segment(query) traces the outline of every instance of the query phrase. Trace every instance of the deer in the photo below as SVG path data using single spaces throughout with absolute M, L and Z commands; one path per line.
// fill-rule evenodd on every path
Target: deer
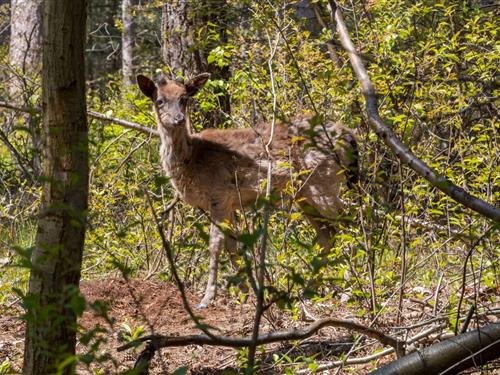
M 290 167 L 307 173 L 298 173 L 300 185 L 294 201 L 317 233 L 317 240 L 324 252 L 332 248 L 332 239 L 336 232 L 336 219 L 346 206 L 340 198 L 341 186 L 345 183 L 350 187 L 358 180 L 358 148 L 354 132 L 338 123 L 323 121 L 319 131 L 315 131 L 311 114 L 301 114 L 284 121 L 277 121 L 273 124 L 264 122 L 248 128 L 222 129 L 210 128 L 194 134 L 190 131 L 189 103 L 210 78 L 210 73 L 202 73 L 186 82 L 163 75 L 155 82 L 142 74 L 137 76 L 138 87 L 147 98 L 151 99 L 160 137 L 160 159 L 163 170 L 179 197 L 190 206 L 202 209 L 209 214 L 211 220 L 208 247 L 210 258 L 208 279 L 203 298 L 197 307 L 205 309 L 216 297 L 219 256 L 224 246 L 230 254 L 230 260 L 234 259 L 236 244 L 234 237 L 225 235 L 221 225 L 225 223 L 233 223 L 234 211 L 253 205 L 264 192 L 261 185 L 266 181 L 268 161 L 272 159 L 272 192 L 280 193 L 290 179 Z

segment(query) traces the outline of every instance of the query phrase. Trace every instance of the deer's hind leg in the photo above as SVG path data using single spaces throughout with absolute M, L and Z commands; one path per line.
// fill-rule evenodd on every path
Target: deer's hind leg
M 238 244 L 235 236 L 236 236 L 235 232 L 230 233 L 226 234 L 225 239 L 225 248 L 228 253 L 230 260 L 232 266 L 235 271 L 239 268 L 238 263 L 239 256 L 238 255 Z M 230 217 L 228 221 L 233 230 L 235 223 L 234 213 Z
M 303 186 L 298 204 L 306 217 L 317 233 L 319 243 L 322 248 L 321 254 L 321 264 L 326 265 L 328 256 L 333 245 L 337 231 L 336 221 L 339 213 L 343 208 L 343 204 L 339 197 L 339 186 L 336 180 L 335 169 L 331 168 L 332 172 L 328 170 L 329 173 L 311 175 L 306 185 Z
M 303 200 L 298 203 L 305 217 L 317 233 L 317 240 L 321 248 L 320 252 L 315 256 L 315 260 L 312 264 L 313 268 L 313 274 L 320 275 L 322 270 L 326 269 L 330 263 L 329 262 L 329 256 L 334 245 L 335 237 L 337 231 L 335 223 L 332 217 L 325 217 L 311 201 Z M 304 286 L 306 291 L 317 293 L 324 287 L 321 277 L 311 277 Z
M 333 220 L 322 215 L 315 206 L 306 201 L 302 201 L 298 203 L 304 215 L 308 221 L 315 230 L 317 234 L 318 238 L 318 242 L 322 248 L 322 250 L 320 254 L 322 258 L 322 262 L 326 262 L 326 258 L 330 251 L 333 246 L 333 242 L 335 239 L 336 229 Z

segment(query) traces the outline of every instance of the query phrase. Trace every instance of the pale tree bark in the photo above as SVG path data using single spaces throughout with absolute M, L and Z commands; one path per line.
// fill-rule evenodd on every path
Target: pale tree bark
M 29 103 L 29 99 L 39 90 L 39 78 L 41 67 L 42 31 L 42 0 L 12 0 L 10 23 L 11 28 L 9 48 L 8 92 L 10 102 L 24 105 Z M 31 141 L 30 148 L 20 152 L 25 157 L 27 166 L 22 166 L 22 169 L 30 168 L 35 177 L 39 176 L 41 168 L 41 163 L 39 151 L 40 143 L 40 128 L 39 119 L 27 114 L 23 119 L 30 133 Z M 4 137 L 9 137 L 13 130 L 14 118 L 10 116 L 3 126 Z
M 132 12 L 134 4 L 134 0 L 122 0 L 122 5 L 121 5 L 123 29 L 122 34 L 122 70 L 123 84 L 126 86 L 131 86 L 135 84 L 134 69 L 134 64 L 133 60 L 134 56 L 133 52 L 135 44 L 135 26 Z
M 41 63 L 42 35 L 41 29 L 42 9 L 42 0 L 11 0 L 11 30 L 9 50 L 9 63 L 13 69 L 10 80 L 9 89 L 12 98 L 14 99 L 27 90 L 29 85 L 29 76 L 32 77 L 40 73 Z
M 55 373 L 62 361 L 74 355 L 76 339 L 76 316 L 82 312 L 82 300 L 79 294 L 79 283 L 84 240 L 88 190 L 88 149 L 84 70 L 84 55 L 86 8 L 86 0 L 44 0 L 43 29 L 44 33 L 42 90 L 43 106 L 43 175 L 44 179 L 36 242 L 33 253 L 28 295 L 25 299 L 27 327 L 26 334 L 23 375 L 43 375 Z M 70 364 L 59 373 L 67 374 L 74 373 L 74 366 Z

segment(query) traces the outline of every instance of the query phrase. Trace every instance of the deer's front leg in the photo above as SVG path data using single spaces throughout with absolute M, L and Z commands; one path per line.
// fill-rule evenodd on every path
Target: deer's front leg
M 210 235 L 209 246 L 210 258 L 209 273 L 208 280 L 205 293 L 203 298 L 197 308 L 204 308 L 208 306 L 210 302 L 214 299 L 216 293 L 217 273 L 218 269 L 219 255 L 221 250 L 224 245 L 224 234 L 221 230 L 216 224 L 212 223 L 210 229 Z

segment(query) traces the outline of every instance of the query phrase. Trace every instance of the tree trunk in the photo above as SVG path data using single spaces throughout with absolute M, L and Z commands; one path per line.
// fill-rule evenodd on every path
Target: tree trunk
M 444 341 L 432 345 L 428 347 L 410 354 L 388 364 L 370 373 L 370 375 L 397 375 L 442 374 L 446 373 L 448 375 L 457 374 L 472 367 L 477 367 L 500 357 L 500 323 L 493 323 L 478 329 L 475 329 L 468 332 Z
M 173 76 L 191 77 L 202 72 L 210 72 L 212 79 L 219 79 L 227 82 L 231 76 L 229 66 L 220 67 L 215 64 L 208 64 L 207 59 L 210 51 L 219 45 L 227 44 L 227 25 L 229 18 L 228 4 L 226 0 L 201 0 L 197 1 L 180 0 L 169 2 L 164 5 L 162 15 L 162 52 L 163 60 Z M 226 89 L 213 89 L 218 102 L 218 108 L 203 114 L 205 118 L 207 127 L 214 127 L 223 122 L 230 110 L 230 97 Z M 209 38 L 202 40 L 196 40 L 195 35 L 208 36 L 210 27 L 214 27 L 219 36 L 218 41 Z
M 122 68 L 123 84 L 126 86 L 131 86 L 135 84 L 133 57 L 133 51 L 135 43 L 135 26 L 133 20 L 132 9 L 134 1 L 132 0 L 122 0 L 121 11 L 122 9 L 122 21 L 123 25 L 122 38 Z
M 162 56 L 165 63 L 173 76 L 191 77 L 204 71 L 206 66 L 203 62 L 199 50 L 194 41 L 193 36 L 195 30 L 194 21 L 194 12 L 191 11 L 188 0 L 179 0 L 177 1 L 169 1 L 163 6 L 162 13 Z
M 35 248 L 33 253 L 28 295 L 25 300 L 27 327 L 26 333 L 23 375 L 43 375 L 55 373 L 57 366 L 74 355 L 76 339 L 76 318 L 83 310 L 83 301 L 79 294 L 79 283 L 85 231 L 85 216 L 87 208 L 88 184 L 88 149 L 84 70 L 84 54 L 86 7 L 86 0 L 44 0 L 43 29 L 44 33 L 42 90 L 43 108 L 43 173 L 44 181 Z M 61 373 L 68 374 L 73 372 L 74 367 L 71 360 Z
M 42 40 L 41 24 L 42 14 L 42 0 L 11 0 L 11 30 L 9 52 L 9 63 L 16 70 L 11 76 L 9 86 L 9 90 L 12 98 L 16 98 L 23 93 L 32 91 L 27 86 L 29 81 L 25 79 L 26 75 L 34 76 L 40 73 Z
M 9 58 L 10 69 L 8 75 L 8 90 L 11 103 L 19 105 L 28 105 L 31 98 L 39 88 L 37 79 L 40 74 L 41 67 L 42 33 L 42 0 L 12 0 L 11 4 Z M 39 121 L 36 117 L 29 115 L 24 115 L 25 125 L 29 130 L 31 138 L 31 150 L 25 150 L 29 164 L 33 171 L 33 175 L 39 176 L 41 168 L 39 149 L 40 145 L 40 126 Z M 8 137 L 13 130 L 14 121 L 12 117 L 4 125 L 4 134 Z

